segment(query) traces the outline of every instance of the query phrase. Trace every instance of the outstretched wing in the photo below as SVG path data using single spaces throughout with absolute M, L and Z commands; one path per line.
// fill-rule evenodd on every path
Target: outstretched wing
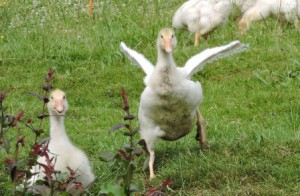
M 216 47 L 208 49 L 207 49 L 196 55 L 192 57 L 188 60 L 183 68 L 186 72 L 187 74 L 187 78 L 191 78 L 193 74 L 197 73 L 200 69 L 201 70 L 206 63 L 210 63 L 216 60 L 241 52 L 245 50 L 249 47 L 249 44 L 244 44 L 237 40 L 230 43 L 224 46 Z
M 132 49 L 128 48 L 124 42 L 121 42 L 120 47 L 120 49 L 131 62 L 136 65 L 143 69 L 147 76 L 151 75 L 154 69 L 154 65 L 145 58 L 144 55 L 141 54 Z

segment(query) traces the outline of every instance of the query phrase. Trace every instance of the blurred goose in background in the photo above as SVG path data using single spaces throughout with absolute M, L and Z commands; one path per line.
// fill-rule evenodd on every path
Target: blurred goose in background
M 135 64 L 142 68 L 146 75 L 144 82 L 146 86 L 141 96 L 139 110 L 139 120 L 141 131 L 141 138 L 145 140 L 149 154 L 149 161 L 150 179 L 154 178 L 154 171 L 153 167 L 154 161 L 154 143 L 159 138 L 171 141 L 176 140 L 188 134 L 193 129 L 194 121 L 197 114 L 197 132 L 196 139 L 200 142 L 201 148 L 204 148 L 206 143 L 206 133 L 204 125 L 204 120 L 198 108 L 203 98 L 202 89 L 200 82 L 191 80 L 191 77 L 201 69 L 207 63 L 223 57 L 231 55 L 235 53 L 243 51 L 247 46 L 238 41 L 231 42 L 230 44 L 205 50 L 189 59 L 186 63 L 184 67 L 177 67 L 172 54 L 177 45 L 177 41 L 173 29 L 166 28 L 159 31 L 157 42 L 157 61 L 155 66 L 150 62 L 141 54 L 127 47 L 122 41 L 120 47 L 121 51 Z
M 189 0 L 182 5 L 175 13 L 173 17 L 173 27 L 177 29 L 187 28 L 190 32 L 195 33 L 195 46 L 199 46 L 200 36 L 202 35 L 206 41 L 207 35 L 212 31 L 225 23 L 232 8 L 231 0 Z
M 299 29 L 299 21 L 298 17 L 299 17 L 300 10 L 298 10 L 300 7 L 300 0 L 232 0 L 241 10 L 243 14 L 242 18 L 239 22 L 239 33 L 242 34 L 246 33 L 250 27 L 252 22 L 265 19 L 270 16 L 274 16 L 281 19 L 282 18 L 288 22 L 293 23 L 296 29 Z

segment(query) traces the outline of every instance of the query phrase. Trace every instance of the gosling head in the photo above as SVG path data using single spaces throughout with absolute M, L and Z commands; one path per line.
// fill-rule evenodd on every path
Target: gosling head
M 65 93 L 61 90 L 57 89 L 53 91 L 52 92 L 49 98 L 48 107 L 49 112 L 53 115 L 58 116 L 63 116 L 67 110 L 68 108 L 68 104 Z
M 173 51 L 176 47 L 177 43 L 177 39 L 176 39 L 174 30 L 170 28 L 164 28 L 159 31 L 157 42 L 157 46 L 161 49 L 167 53 L 172 53 Z

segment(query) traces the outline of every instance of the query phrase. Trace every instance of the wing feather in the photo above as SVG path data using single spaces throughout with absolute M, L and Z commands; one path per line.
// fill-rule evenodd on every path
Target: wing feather
M 249 44 L 244 44 L 237 40 L 223 46 L 207 49 L 196 55 L 190 58 L 186 63 L 184 67 L 187 73 L 187 78 L 191 78 L 194 74 L 201 70 L 205 64 L 210 63 L 219 59 L 224 58 L 243 51 L 247 49 L 249 46 Z
M 141 54 L 132 49 L 128 48 L 124 42 L 121 42 L 120 47 L 120 49 L 131 62 L 136 65 L 143 69 L 147 76 L 151 75 L 154 69 L 154 65 L 144 57 L 145 56 Z

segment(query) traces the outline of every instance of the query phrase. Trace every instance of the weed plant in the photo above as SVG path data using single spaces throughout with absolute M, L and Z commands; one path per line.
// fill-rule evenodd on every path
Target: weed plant
M 207 124 L 208 150 L 199 154 L 199 147 L 192 134 L 175 142 L 159 142 L 156 146 L 156 156 L 155 169 L 157 176 L 151 184 L 159 187 L 164 179 L 172 179 L 173 195 L 299 195 L 300 151 L 299 139 L 300 135 L 300 49 L 299 32 L 291 25 L 271 19 L 254 23 L 246 35 L 237 35 L 237 22 L 238 12 L 234 10 L 225 26 L 218 29 L 209 36 L 207 42 L 202 42 L 198 48 L 193 46 L 193 35 L 186 31 L 177 31 L 178 45 L 173 56 L 180 66 L 191 56 L 207 48 L 225 44 L 236 39 L 251 45 L 247 52 L 209 64 L 192 79 L 201 81 L 204 92 L 204 100 L 200 107 Z M 100 187 L 106 182 L 119 182 L 120 171 L 113 172 L 99 159 L 102 151 L 116 152 L 127 141 L 122 132 L 117 132 L 112 135 L 107 133 L 123 116 L 123 112 L 115 109 L 115 105 L 110 101 L 118 99 L 120 86 L 124 87 L 130 96 L 132 113 L 137 114 L 139 103 L 139 97 L 144 87 L 143 81 L 144 73 L 128 62 L 119 50 L 119 45 L 122 40 L 129 46 L 142 53 L 154 63 L 156 57 L 155 42 L 158 29 L 171 26 L 172 14 L 185 0 L 157 0 L 95 1 L 92 16 L 88 12 L 89 1 L 24 1 L 10 0 L 0 4 L 0 92 L 11 89 L 5 98 L 6 113 L 18 115 L 20 111 L 24 111 L 24 119 L 40 114 L 39 100 L 23 92 L 36 88 L 44 74 L 51 66 L 56 70 L 55 85 L 68 93 L 71 108 L 66 122 L 71 140 L 88 154 L 97 180 L 89 191 L 91 195 L 100 195 Z M 142 192 L 146 192 L 144 176 L 148 176 L 138 166 L 132 181 Z M 4 162 L 6 153 L 1 149 L 0 164 L 0 186 L 10 180 Z M 35 139 L 33 132 L 23 132 L 22 128 L 19 135 L 25 135 L 25 146 L 20 148 L 19 156 L 25 156 L 29 148 L 26 141 Z M 0 188 L 0 195 L 11 195 L 11 189 Z M 140 157 L 136 164 L 141 167 L 144 160 Z M 46 129 L 41 136 L 45 138 L 48 134 Z M 134 121 L 132 127 L 138 127 L 138 122 Z M 45 120 L 44 127 L 49 127 L 49 123 Z M 8 131 L 8 137 L 13 137 Z

